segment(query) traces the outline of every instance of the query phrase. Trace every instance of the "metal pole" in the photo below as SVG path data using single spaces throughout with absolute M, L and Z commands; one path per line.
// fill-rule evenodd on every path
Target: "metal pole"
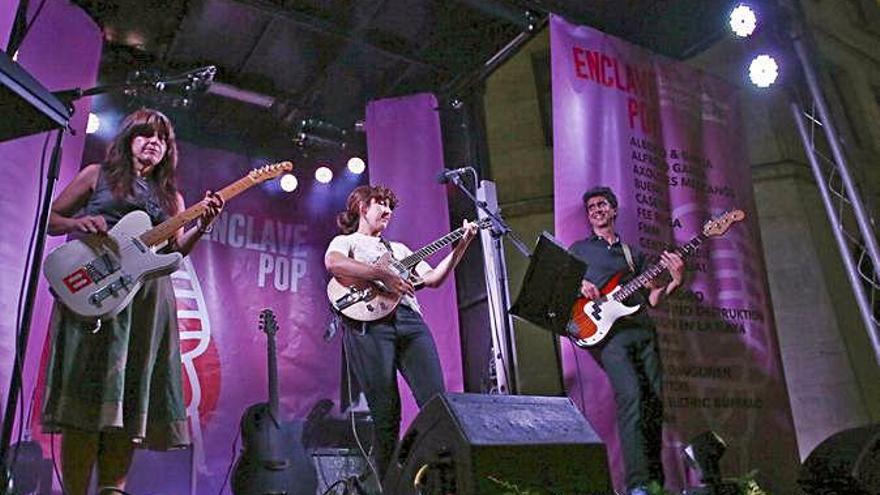
M 513 322 L 509 312 L 510 300 L 505 259 L 501 234 L 490 229 L 483 229 L 481 235 L 484 259 L 486 260 L 486 279 L 490 321 L 497 378 L 500 393 L 513 394 L 518 393 L 515 342 L 513 332 Z M 494 182 L 482 180 L 476 192 L 476 199 L 484 203 L 486 209 L 494 212 L 498 210 L 496 190 Z M 481 219 L 489 217 L 482 208 L 478 208 L 478 217 Z
M 875 359 L 880 366 L 880 341 L 870 305 L 856 265 L 850 254 L 850 250 L 846 239 L 839 228 L 841 222 L 834 207 L 828 185 L 825 181 L 822 169 L 814 152 L 803 117 L 803 112 L 797 102 L 792 99 L 790 106 L 809 162 L 828 216 L 832 224 L 832 230 L 844 263 L 846 271 L 855 294 L 860 314 L 868 331 L 869 338 L 874 348 Z
M 845 154 L 838 138 L 838 132 L 832 118 L 819 84 L 817 76 L 809 56 L 808 48 L 802 34 L 803 30 L 799 28 L 793 30 L 790 37 L 796 53 L 801 64 L 807 85 L 814 101 L 822 122 L 822 127 L 832 152 L 837 168 L 850 199 L 860 231 L 869 255 L 873 264 L 874 280 L 880 280 L 880 249 L 868 215 L 864 207 L 861 197 L 851 176 Z

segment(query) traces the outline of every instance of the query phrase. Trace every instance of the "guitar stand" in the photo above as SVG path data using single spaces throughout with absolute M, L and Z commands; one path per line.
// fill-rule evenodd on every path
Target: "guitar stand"
M 549 233 L 545 232 L 539 237 L 518 296 L 510 311 L 516 316 L 561 336 L 570 337 L 567 328 L 573 306 L 580 293 L 581 281 L 587 267 L 586 263 L 569 252 Z

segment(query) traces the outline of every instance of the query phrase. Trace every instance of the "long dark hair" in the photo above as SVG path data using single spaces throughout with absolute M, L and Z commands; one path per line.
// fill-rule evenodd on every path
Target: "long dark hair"
M 174 130 L 173 126 L 167 116 L 157 110 L 142 108 L 126 116 L 122 123 L 121 129 L 108 148 L 102 168 L 109 187 L 115 198 L 123 198 L 132 193 L 132 186 L 135 176 L 131 146 L 133 139 L 138 136 L 150 136 L 156 133 L 166 142 L 166 154 L 149 175 L 148 180 L 155 182 L 157 195 L 162 208 L 170 215 L 176 214 L 178 209 L 177 196 L 176 172 L 178 155 Z
M 360 215 L 360 210 L 362 206 L 369 206 L 371 200 L 386 201 L 389 208 L 394 209 L 399 203 L 398 198 L 392 190 L 382 185 L 371 186 L 366 185 L 356 187 L 349 195 L 346 204 L 346 210 L 339 213 L 336 218 L 337 226 L 342 234 L 349 234 L 358 230 Z

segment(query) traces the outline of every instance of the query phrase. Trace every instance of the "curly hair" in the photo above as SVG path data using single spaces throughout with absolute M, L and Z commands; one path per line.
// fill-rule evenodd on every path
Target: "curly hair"
M 178 154 L 173 126 L 167 116 L 157 110 L 142 108 L 130 114 L 123 120 L 120 131 L 108 147 L 102 169 L 114 197 L 122 198 L 132 193 L 135 174 L 131 144 L 136 136 L 150 136 L 157 134 L 166 142 L 166 154 L 150 174 L 148 179 L 156 184 L 157 195 L 163 209 L 170 215 L 176 214 L 178 209 L 176 175 Z
M 369 206 L 370 200 L 386 201 L 388 206 L 393 210 L 400 203 L 393 190 L 381 185 L 372 186 L 366 185 L 356 187 L 349 195 L 346 204 L 346 209 L 338 214 L 336 218 L 337 226 L 342 234 L 349 234 L 357 231 L 360 217 L 360 210 L 362 206 Z

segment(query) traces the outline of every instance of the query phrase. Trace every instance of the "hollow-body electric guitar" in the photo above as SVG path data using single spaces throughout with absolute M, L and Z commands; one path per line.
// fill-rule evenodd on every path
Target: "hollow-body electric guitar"
M 640 305 L 628 306 L 622 302 L 668 269 L 662 263 L 656 263 L 625 284 L 619 285 L 624 272 L 614 275 L 600 290 L 600 297 L 592 300 L 580 296 L 574 304 L 568 331 L 574 338 L 576 344 L 581 347 L 589 347 L 597 345 L 608 336 L 614 323 L 620 318 L 634 313 L 639 310 Z M 703 226 L 701 233 L 674 251 L 683 258 L 690 257 L 707 238 L 723 235 L 733 223 L 743 220 L 746 216 L 742 210 L 733 210 L 707 221 Z
M 403 296 L 387 291 L 380 282 L 367 281 L 351 278 L 332 278 L 327 287 L 327 294 L 333 308 L 349 318 L 359 321 L 374 321 L 382 318 L 394 311 Z M 415 266 L 427 257 L 434 254 L 447 245 L 463 237 L 465 229 L 461 227 L 438 239 L 401 260 L 395 260 L 389 251 L 371 263 L 395 273 L 402 278 L 409 280 L 413 278 Z M 491 219 L 482 219 L 476 224 L 482 229 L 491 225 Z
M 125 215 L 106 235 L 91 235 L 65 243 L 51 252 L 44 261 L 43 272 L 55 297 L 73 312 L 85 318 L 105 318 L 115 316 L 128 305 L 145 280 L 175 272 L 183 256 L 177 252 L 161 254 L 157 251 L 185 225 L 201 216 L 207 208 L 200 202 L 152 228 L 149 216 L 144 211 L 134 211 Z M 226 202 L 251 187 L 292 169 L 292 162 L 282 162 L 252 170 L 243 177 L 216 193 Z

